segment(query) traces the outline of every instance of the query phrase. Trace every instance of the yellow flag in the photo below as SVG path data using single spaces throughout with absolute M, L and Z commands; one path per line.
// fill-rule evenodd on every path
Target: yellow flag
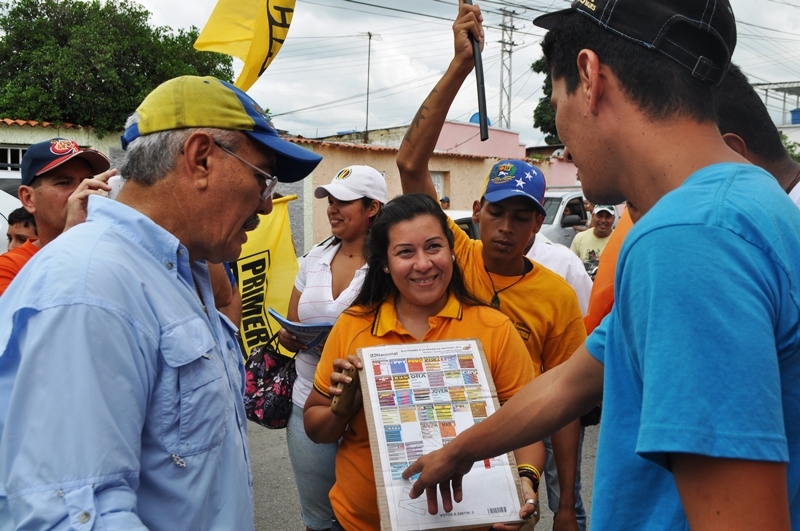
M 236 264 L 236 276 L 242 300 L 242 320 L 240 326 L 240 332 L 246 358 L 255 347 L 265 344 L 280 327 L 267 313 L 270 306 L 284 317 L 288 311 L 288 305 L 296 275 L 299 269 L 291 234 L 291 229 L 288 214 L 288 202 L 297 199 L 296 194 L 273 200 L 273 210 L 269 215 L 260 216 L 261 221 L 257 229 L 248 233 L 248 240 L 243 247 L 240 257 Z
M 245 64 L 234 85 L 246 92 L 263 73 L 275 57 L 286 39 L 295 7 L 295 0 L 218 0 L 218 3 L 194 45 L 197 50 L 213 51 L 230 55 L 241 59 Z

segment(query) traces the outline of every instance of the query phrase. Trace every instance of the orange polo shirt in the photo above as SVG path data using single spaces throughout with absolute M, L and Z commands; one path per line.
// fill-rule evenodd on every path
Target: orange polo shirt
M 617 262 L 622 243 L 633 225 L 629 213 L 626 209 L 609 239 L 600 259 L 590 298 L 589 305 L 584 321 L 587 333 L 591 333 L 601 322 L 605 316 L 609 314 L 613 306 L 615 298 L 614 293 L 614 282 Z
M 40 249 L 40 248 L 32 242 L 38 241 L 34 239 L 29 239 L 22 245 L 12 250 L 0 255 L 0 295 L 2 295 L 22 268 Z
M 429 318 L 430 328 L 421 341 L 473 338 L 480 340 L 501 403 L 505 402 L 533 378 L 534 369 L 522 339 L 506 316 L 490 307 L 478 306 L 464 306 L 451 294 L 445 306 L 436 316 Z M 336 482 L 330 493 L 330 500 L 336 517 L 344 528 L 350 531 L 378 530 L 380 526 L 376 487 L 365 414 L 363 408 L 351 419 L 338 449 L 336 460 Z M 327 397 L 334 358 L 346 358 L 348 354 L 356 354 L 356 349 L 381 345 L 416 343 L 416 339 L 400 324 L 392 301 L 382 304 L 376 318 L 374 313 L 357 315 L 363 308 L 357 307 L 341 314 L 327 340 L 316 372 L 314 387 Z

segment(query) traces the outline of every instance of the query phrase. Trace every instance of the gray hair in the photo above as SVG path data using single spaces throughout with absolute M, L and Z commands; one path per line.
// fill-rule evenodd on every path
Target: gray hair
M 195 132 L 202 131 L 209 133 L 217 143 L 231 150 L 236 151 L 244 139 L 240 133 L 236 131 L 211 128 L 186 128 L 157 132 L 141 136 L 132 141 L 121 154 L 117 163 L 118 172 L 126 179 L 134 181 L 147 186 L 152 185 L 172 171 L 187 139 Z M 125 129 L 139 122 L 139 115 L 135 112 L 126 121 Z

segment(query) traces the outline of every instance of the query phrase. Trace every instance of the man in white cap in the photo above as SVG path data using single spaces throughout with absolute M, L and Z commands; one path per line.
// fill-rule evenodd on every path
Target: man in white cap
M 614 206 L 595 205 L 591 218 L 591 230 L 584 231 L 576 235 L 570 247 L 571 250 L 584 262 L 591 260 L 599 260 L 603 250 L 608 242 L 613 230 L 613 226 L 616 216 L 616 210 Z

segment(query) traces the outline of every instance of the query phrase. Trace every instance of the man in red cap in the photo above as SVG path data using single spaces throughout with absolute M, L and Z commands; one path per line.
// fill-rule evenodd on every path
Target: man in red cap
M 20 270 L 42 246 L 46 245 L 68 228 L 85 219 L 85 205 L 88 195 L 111 189 L 105 182 L 115 171 L 109 171 L 110 163 L 107 157 L 100 152 L 92 149 L 83 149 L 74 141 L 61 138 L 56 138 L 32 145 L 24 155 L 21 166 L 22 177 L 18 195 L 25 209 L 34 216 L 38 233 L 38 240 L 30 240 L 14 250 L 0 256 L 0 295 L 2 295 Z M 83 216 L 77 213 L 83 211 Z

